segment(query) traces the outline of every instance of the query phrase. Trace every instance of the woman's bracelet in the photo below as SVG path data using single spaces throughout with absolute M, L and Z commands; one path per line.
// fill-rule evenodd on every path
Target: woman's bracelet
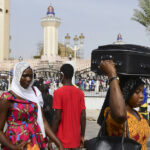
M 119 77 L 117 76 L 113 77 L 110 78 L 108 83 L 110 84 L 112 81 L 117 79 L 118 81 L 119 79 Z

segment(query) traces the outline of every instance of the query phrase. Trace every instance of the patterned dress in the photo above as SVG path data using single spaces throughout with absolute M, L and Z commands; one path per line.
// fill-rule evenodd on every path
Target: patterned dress
M 146 120 L 141 114 L 137 112 L 139 115 L 141 119 L 139 120 L 132 114 L 128 112 L 127 113 L 127 118 L 129 130 L 129 134 L 130 138 L 136 141 L 142 145 L 142 150 L 147 150 L 147 142 L 150 135 L 150 128 Z M 113 119 L 111 116 L 110 112 L 106 120 L 106 126 L 107 132 L 109 136 L 122 136 L 123 126 L 123 124 L 119 124 L 115 121 Z M 105 110 L 105 114 L 103 115 L 107 115 L 106 114 L 110 109 L 108 106 Z M 126 133 L 126 128 L 125 131 Z
M 44 139 L 39 126 L 37 122 L 37 110 L 38 112 L 37 104 L 28 100 L 22 100 L 16 99 L 13 95 L 8 92 L 6 92 L 2 94 L 2 98 L 3 98 L 10 101 L 11 102 L 11 106 L 9 110 L 8 115 L 7 121 L 8 127 L 5 134 L 8 138 L 13 144 L 18 144 L 22 142 L 22 141 L 26 141 L 30 140 L 33 147 L 35 144 L 37 145 L 41 148 L 45 148 L 46 146 L 46 139 Z M 6 147 L 4 147 L 4 150 L 10 150 Z

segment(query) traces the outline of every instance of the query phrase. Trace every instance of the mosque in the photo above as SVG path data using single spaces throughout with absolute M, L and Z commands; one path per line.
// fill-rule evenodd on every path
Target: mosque
M 75 69 L 76 71 L 80 71 L 90 67 L 91 65 L 91 60 L 89 59 L 83 59 L 83 44 L 82 42 L 80 43 L 82 48 L 78 49 L 78 54 L 74 48 L 74 50 L 70 47 L 58 42 L 58 31 L 59 27 L 61 24 L 61 19 L 55 16 L 54 6 L 50 5 L 47 10 L 47 14 L 45 17 L 41 18 L 41 26 L 43 27 L 44 41 L 42 46 L 40 50 L 40 55 L 36 56 L 35 55 L 33 59 L 25 59 L 24 61 L 30 63 L 34 70 L 36 70 L 39 75 L 43 75 L 42 74 L 44 71 L 48 77 L 50 73 L 49 71 L 51 68 L 51 72 L 56 72 L 54 71 L 59 70 L 60 65 L 64 63 L 69 61 L 68 56 L 71 56 L 72 60 L 70 59 L 73 63 L 75 65 Z M 18 59 L 14 59 L 10 58 L 10 0 L 0 0 L 0 65 L 0 73 L 5 72 L 9 72 L 18 61 L 22 61 L 22 58 Z M 117 42 L 114 42 L 114 44 L 125 44 L 122 40 L 121 34 L 119 34 L 117 38 Z M 82 40 L 84 39 L 84 36 L 82 32 L 79 38 Z M 69 41 L 70 37 L 68 33 L 65 38 L 65 39 Z M 77 36 L 76 38 L 75 36 L 74 41 L 78 40 Z
M 34 58 L 33 59 L 23 60 L 30 63 L 34 70 L 45 68 L 51 66 L 55 67 L 55 69 L 58 69 L 60 65 L 68 61 L 68 56 L 71 55 L 73 61 L 76 54 L 76 70 L 81 69 L 85 67 L 90 66 L 90 59 L 86 60 L 82 59 L 77 55 L 72 48 L 63 44 L 58 42 L 58 29 L 61 23 L 61 19 L 55 16 L 55 12 L 53 7 L 51 4 L 48 8 L 47 12 L 47 16 L 41 18 L 41 25 L 43 28 L 44 36 L 44 40 L 43 45 L 40 51 L 40 55 L 38 56 L 34 56 Z M 0 61 L 1 65 L 0 67 L 0 71 L 9 71 L 13 68 L 14 64 L 21 60 L 21 58 L 19 59 L 14 59 L 10 58 L 10 0 L 0 0 Z M 80 38 L 84 38 L 83 33 L 82 35 L 81 33 Z M 68 34 L 65 38 L 70 38 Z

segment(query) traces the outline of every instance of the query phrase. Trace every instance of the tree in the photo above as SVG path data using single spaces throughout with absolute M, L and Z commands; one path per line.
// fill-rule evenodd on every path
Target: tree
M 150 26 L 150 0 L 139 0 L 139 4 L 140 10 L 136 9 L 134 9 L 134 13 L 132 19 L 133 20 L 138 22 L 142 25 L 146 27 L 147 30 Z

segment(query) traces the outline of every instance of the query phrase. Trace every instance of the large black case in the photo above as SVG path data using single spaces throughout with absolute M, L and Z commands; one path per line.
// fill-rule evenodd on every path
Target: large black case
M 102 73 L 100 69 L 98 69 L 98 67 L 100 64 L 101 60 L 112 59 L 114 60 L 116 67 L 118 75 L 124 75 L 137 76 L 150 77 L 150 48 L 142 46 L 137 45 L 133 45 L 126 44 L 122 45 L 109 45 L 99 46 L 98 49 L 93 50 L 91 55 L 91 69 L 92 71 L 101 75 Z

